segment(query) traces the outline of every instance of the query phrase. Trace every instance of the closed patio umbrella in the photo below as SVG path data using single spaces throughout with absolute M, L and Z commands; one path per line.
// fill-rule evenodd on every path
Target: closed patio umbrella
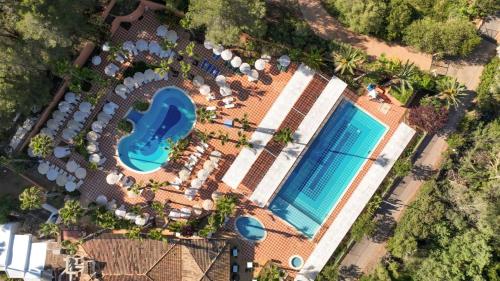
M 226 77 L 223 75 L 219 75 L 215 78 L 216 84 L 220 87 L 221 87 L 225 85 L 226 85 Z
M 100 121 L 94 121 L 91 126 L 92 130 L 98 133 L 101 133 L 104 127 L 104 124 Z
M 213 210 L 214 206 L 214 204 L 212 200 L 208 199 L 207 199 L 203 201 L 202 206 L 204 210 L 208 211 Z
M 210 94 L 210 87 L 208 85 L 204 84 L 202 86 L 201 85 L 199 90 L 201 94 L 205 96 L 209 94 Z
M 179 178 L 181 181 L 185 181 L 189 179 L 190 173 L 187 169 L 182 169 L 179 173 Z
M 254 64 L 256 70 L 257 70 L 261 71 L 265 69 L 266 61 L 263 59 L 257 59 Z
M 173 43 L 177 42 L 178 38 L 178 36 L 175 30 L 168 30 L 166 34 L 166 39 L 171 42 Z
M 252 70 L 251 71 L 247 73 L 248 81 L 253 82 L 257 81 L 259 76 L 259 72 L 258 74 L 257 70 L 254 69 Z
M 227 61 L 231 60 L 231 59 L 233 55 L 231 51 L 232 50 L 226 49 L 225 50 L 221 52 L 221 56 L 223 60 Z
M 45 175 L 48 172 L 49 168 L 50 168 L 48 163 L 46 162 L 41 162 L 38 166 L 38 171 L 41 175 Z
M 195 87 L 199 87 L 205 83 L 203 82 L 205 82 L 203 77 L 199 75 L 196 75 L 193 80 L 193 84 Z
M 73 160 L 69 160 L 66 165 L 66 170 L 71 173 L 74 173 L 79 167 L 80 166 L 76 163 L 77 162 Z
M 99 134 L 93 131 L 89 131 L 86 136 L 87 140 L 90 141 L 97 141 L 98 137 L 99 139 Z
M 135 80 L 131 77 L 126 77 L 123 82 L 123 83 L 129 90 L 133 90 L 135 87 Z
M 278 59 L 278 63 L 283 67 L 287 67 L 289 66 L 291 61 L 289 56 L 285 55 L 283 55 Z
M 244 73 L 245 74 L 246 74 L 251 71 L 251 66 L 247 63 L 242 63 L 239 68 L 240 72 Z
M 214 44 L 211 42 L 207 40 L 204 41 L 204 46 L 205 48 L 210 50 L 211 49 L 214 47 Z
M 91 59 L 92 64 L 96 66 L 101 64 L 102 60 L 100 56 L 96 56 L 92 57 L 92 61 Z
M 59 174 L 54 168 L 50 168 L 47 173 L 46 175 L 47 179 L 51 181 L 55 181 L 57 178 Z
M 96 204 L 100 206 L 104 206 L 106 205 L 108 201 L 106 196 L 101 194 L 102 195 L 97 196 L 96 201 L 95 199 Z
M 55 121 L 57 120 L 51 119 L 47 121 L 47 124 L 46 124 L 49 129 L 53 130 L 57 130 L 59 126 L 59 122 Z
M 241 58 L 239 56 L 235 56 L 231 61 L 231 66 L 234 68 L 239 68 L 241 66 L 242 62 Z
M 76 183 L 73 181 L 67 181 L 65 185 L 65 189 L 69 192 L 72 192 L 76 190 Z
M 82 167 L 79 167 L 75 172 L 75 176 L 80 179 L 84 179 L 86 177 L 87 173 L 86 169 Z
M 71 108 L 71 107 L 70 103 L 63 101 L 58 104 L 58 109 L 62 112 L 69 112 Z
M 90 113 L 90 112 L 92 108 L 92 104 L 91 104 L 88 102 L 82 102 L 79 106 L 79 110 L 85 113 Z
M 165 38 L 167 34 L 168 30 L 168 27 L 165 25 L 161 25 L 157 27 L 156 31 L 156 35 L 160 37 Z
M 68 180 L 67 176 L 66 176 L 62 174 L 60 174 L 56 179 L 56 184 L 61 187 L 64 187 Z
M 214 46 L 212 50 L 215 55 L 217 56 L 221 55 L 221 54 L 224 50 L 223 46 L 221 45 L 216 45 L 218 46 Z
M 136 48 L 141 52 L 147 51 L 148 49 L 148 45 L 147 41 L 146 41 L 143 39 L 139 39 L 136 43 Z
M 76 94 L 72 92 L 67 92 L 65 95 L 65 101 L 69 102 L 70 103 L 75 103 L 76 101 Z
M 78 122 L 84 122 L 88 116 L 90 114 L 81 111 L 77 111 L 73 116 L 73 119 Z
M 101 158 L 100 158 L 99 154 L 94 153 L 90 155 L 89 158 L 89 162 L 93 163 L 97 163 L 96 164 L 100 162 Z
M 219 88 L 221 89 L 219 90 L 220 94 L 224 97 L 229 96 L 232 94 L 232 90 L 228 87 L 230 86 L 225 85 Z

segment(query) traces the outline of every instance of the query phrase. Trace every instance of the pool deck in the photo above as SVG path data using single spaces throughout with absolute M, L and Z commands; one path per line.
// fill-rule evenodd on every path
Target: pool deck
M 373 161 L 367 161 L 313 239 L 308 239 L 266 208 L 262 208 L 250 199 L 253 193 L 262 195 L 264 201 L 270 196 L 258 185 L 264 180 L 270 180 L 269 176 L 278 171 L 275 163 L 283 160 L 284 154 L 294 146 L 286 146 L 273 140 L 271 133 L 262 134 L 265 128 L 275 131 L 287 127 L 300 134 L 296 139 L 305 145 L 318 129 L 305 126 L 314 120 L 318 120 L 332 109 L 331 104 L 322 108 L 321 95 L 325 89 L 334 85 L 342 85 L 315 73 L 301 73 L 293 63 L 287 72 L 278 72 L 274 59 L 261 73 L 257 83 L 249 82 L 246 77 L 235 74 L 222 60 L 213 62 L 227 78 L 236 99 L 236 108 L 224 109 L 215 80 L 198 67 L 193 67 L 191 73 L 204 76 L 206 82 L 216 94 L 216 101 L 207 101 L 190 81 L 180 77 L 171 77 L 166 81 L 156 81 L 134 90 L 128 99 L 124 100 L 113 92 L 117 81 L 101 87 L 96 86 L 91 89 L 90 94 L 102 96 L 85 125 L 87 129 L 106 101 L 112 101 L 120 106 L 113 118 L 102 134 L 99 147 L 102 154 L 108 159 L 101 170 L 90 170 L 86 160 L 79 153 L 72 153 L 69 159 L 58 159 L 49 155 L 48 160 L 62 168 L 70 159 L 87 168 L 87 177 L 80 189 L 82 201 L 88 202 L 93 201 L 101 194 L 128 207 L 137 203 L 145 204 L 149 200 L 170 201 L 169 206 L 175 208 L 198 205 L 215 191 L 236 193 L 241 197 L 235 216 L 224 226 L 227 231 L 216 234 L 232 237 L 238 242 L 241 254 L 238 259 L 255 262 L 262 266 L 271 259 L 289 272 L 290 276 L 296 276 L 299 272 L 288 265 L 289 258 L 297 254 L 303 258 L 307 266 L 314 268 L 313 272 L 301 272 L 297 280 L 306 280 L 318 270 L 336 247 L 335 243 L 327 243 L 328 239 L 340 239 L 353 217 L 344 218 L 354 202 L 360 198 L 369 198 L 378 185 L 376 181 L 368 185 L 367 181 L 374 180 L 371 175 L 376 171 L 381 180 L 389 168 L 382 169 Z M 106 175 L 117 169 L 139 182 L 151 179 L 158 181 L 173 181 L 182 165 L 170 163 L 157 172 L 146 174 L 139 174 L 121 167 L 116 157 L 117 144 L 121 135 L 116 128 L 118 123 L 125 115 L 135 101 L 152 96 L 159 87 L 176 86 L 188 92 L 197 106 L 217 106 L 217 118 L 214 123 L 196 123 L 195 128 L 204 131 L 226 131 L 232 140 L 224 145 L 216 138 L 209 141 L 210 150 L 220 150 L 223 155 L 219 168 L 211 175 L 195 199 L 191 201 L 186 198 L 183 191 L 170 186 L 163 187 L 155 194 L 144 192 L 138 197 L 130 197 L 122 187 L 106 184 Z M 395 160 L 405 145 L 404 141 L 393 140 L 393 135 L 399 140 L 399 127 L 406 111 L 396 100 L 387 95 L 385 104 L 372 101 L 365 96 L 359 96 L 347 89 L 342 90 L 342 97 L 351 101 L 388 127 L 388 131 L 373 152 L 370 158 L 390 157 Z M 135 41 L 139 38 L 150 40 L 160 40 L 154 33 L 160 22 L 150 10 L 141 20 L 133 22 L 129 31 L 120 27 L 111 40 L 117 45 L 129 40 Z M 257 244 L 240 238 L 234 231 L 234 218 L 241 215 L 254 216 L 262 222 L 267 232 L 266 238 Z M 252 129 L 246 133 L 260 151 L 245 160 L 237 160 L 245 149 L 235 147 L 235 142 L 241 129 L 238 124 L 230 128 L 223 125 L 224 121 L 241 117 L 247 112 Z M 301 75 L 303 79 L 292 88 L 301 89 L 287 94 L 293 94 L 293 98 L 287 98 L 281 105 L 278 101 L 294 75 Z M 189 41 L 189 33 L 177 29 L 180 38 L 176 50 L 183 50 Z M 225 184 L 223 178 L 236 163 L 244 173 L 239 173 L 231 179 L 224 179 L 232 185 Z M 157 64 L 158 58 L 143 53 L 136 56 L 134 60 Z M 211 60 L 212 52 L 197 44 L 194 51 L 200 56 Z M 104 76 L 104 67 L 109 63 L 103 54 L 103 64 L 93 68 Z M 58 135 L 55 140 L 57 145 L 66 145 Z M 189 149 L 186 157 L 194 151 L 196 141 Z M 283 175 L 291 163 L 286 162 L 286 167 L 279 171 Z M 180 70 L 179 62 L 174 62 L 173 67 Z M 340 95 L 340 87 L 334 92 Z M 54 184 L 47 181 L 47 186 Z M 355 208 L 362 208 L 363 203 Z

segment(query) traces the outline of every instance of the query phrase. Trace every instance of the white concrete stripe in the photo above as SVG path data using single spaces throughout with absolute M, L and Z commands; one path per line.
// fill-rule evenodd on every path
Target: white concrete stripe
M 253 134 L 250 142 L 253 144 L 254 148 L 243 148 L 235 160 L 222 179 L 222 181 L 229 185 L 233 189 L 237 188 L 254 163 L 262 152 L 267 143 L 271 140 L 274 133 L 279 127 L 284 120 L 295 103 L 312 80 L 315 72 L 304 64 L 301 64 L 275 101 Z
M 347 86 L 345 82 L 334 76 L 328 83 L 299 126 L 295 133 L 294 142 L 287 145 L 278 156 L 249 199 L 261 207 L 265 206 L 273 195 L 278 187 L 303 151 L 308 143 L 309 143 L 325 119 L 334 107 L 341 96 L 344 90 Z
M 373 195 L 405 148 L 415 133 L 415 131 L 407 125 L 402 122 L 398 127 L 391 138 L 386 145 L 377 159 L 372 165 L 353 193 L 322 238 L 318 243 L 301 270 L 294 281 L 313 281 L 329 259 L 367 203 Z

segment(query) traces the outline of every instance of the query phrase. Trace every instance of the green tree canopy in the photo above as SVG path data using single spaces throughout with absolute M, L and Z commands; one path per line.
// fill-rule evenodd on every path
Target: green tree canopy
M 60 216 L 64 224 L 76 224 L 78 221 L 82 216 L 84 212 L 84 211 L 79 202 L 79 201 L 75 200 L 71 199 L 73 200 L 67 200 L 64 205 L 59 211 Z
M 35 186 L 31 186 L 23 190 L 23 192 L 19 195 L 20 207 L 23 210 L 32 210 L 41 208 L 43 203 L 45 199 L 43 190 L 39 187 Z
M 266 30 L 266 25 L 263 19 L 266 13 L 265 2 L 261 0 L 214 0 L 210 1 L 202 0 L 192 0 L 190 3 L 188 13 L 186 14 L 191 28 L 206 27 L 206 38 L 214 42 L 226 45 L 236 45 L 239 41 L 239 37 L 243 31 L 253 37 L 259 37 L 263 36 Z
M 364 34 L 378 34 L 382 32 L 384 28 L 384 23 L 387 13 L 387 6 L 384 1 L 372 0 L 330 0 L 329 2 L 340 12 L 340 20 L 344 23 L 351 29 L 356 32 Z

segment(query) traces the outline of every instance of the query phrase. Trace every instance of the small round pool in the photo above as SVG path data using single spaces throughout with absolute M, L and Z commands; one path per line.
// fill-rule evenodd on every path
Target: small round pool
M 266 236 L 266 231 L 262 223 L 257 219 L 253 217 L 245 216 L 237 218 L 235 223 L 236 229 L 241 236 L 247 240 L 258 242 L 263 240 Z
M 295 269 L 299 269 L 302 268 L 303 264 L 303 260 L 302 257 L 298 256 L 299 255 L 294 255 L 289 259 L 289 263 L 291 267 Z
M 131 134 L 121 139 L 118 144 L 118 153 L 120 161 L 125 167 L 140 173 L 148 173 L 153 172 L 161 168 L 167 161 L 170 148 L 166 139 L 171 139 L 176 142 L 188 135 L 194 126 L 196 119 L 195 105 L 189 96 L 182 90 L 176 87 L 166 87 L 158 90 L 153 97 L 149 109 L 144 112 L 140 112 L 133 109 L 129 111 L 126 118 L 134 124 L 134 128 Z

